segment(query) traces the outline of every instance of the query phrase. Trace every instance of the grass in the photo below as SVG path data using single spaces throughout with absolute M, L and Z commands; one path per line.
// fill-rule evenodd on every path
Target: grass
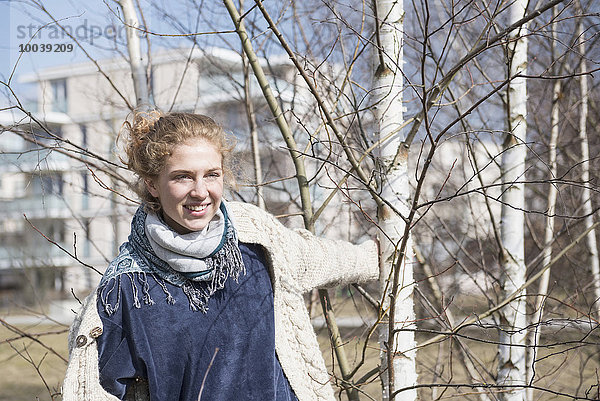
M 21 325 L 17 327 L 3 323 L 0 327 L 0 377 L 0 401 L 21 401 L 46 400 L 57 401 L 62 398 L 58 396 L 66 368 L 66 362 L 57 355 L 67 359 L 67 330 L 64 326 L 50 325 L 41 325 L 29 326 Z M 23 336 L 23 332 L 28 333 L 31 337 Z

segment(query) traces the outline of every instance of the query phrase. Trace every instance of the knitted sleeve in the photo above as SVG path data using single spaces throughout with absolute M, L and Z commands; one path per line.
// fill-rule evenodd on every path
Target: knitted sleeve
M 234 223 L 242 241 L 258 243 L 266 247 L 274 263 L 283 268 L 294 278 L 299 291 L 305 292 L 315 288 L 326 287 L 367 281 L 377 279 L 379 274 L 378 251 L 376 243 L 370 240 L 359 245 L 355 245 L 345 241 L 320 238 L 303 229 L 288 229 L 273 216 L 252 205 L 231 202 L 227 205 L 233 210 L 235 216 Z
M 289 239 L 289 247 L 296 247 L 297 261 L 290 261 L 298 283 L 304 291 L 322 287 L 329 287 L 376 280 L 379 274 L 378 248 L 375 242 L 370 240 L 356 246 L 346 241 L 329 239 L 317 237 L 307 230 L 301 229 L 296 229 Z

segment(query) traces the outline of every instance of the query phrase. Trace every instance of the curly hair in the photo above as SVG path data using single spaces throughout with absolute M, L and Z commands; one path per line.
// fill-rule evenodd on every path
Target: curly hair
M 156 212 L 160 211 L 161 207 L 158 199 L 152 196 L 146 187 L 144 180 L 153 179 L 159 175 L 176 146 L 193 139 L 203 139 L 215 146 L 222 156 L 224 176 L 226 183 L 234 186 L 234 181 L 230 166 L 235 142 L 233 138 L 225 132 L 221 126 L 208 116 L 190 113 L 166 113 L 156 110 L 144 112 L 136 112 L 133 116 L 132 121 L 125 121 L 118 136 L 117 141 L 124 140 L 126 159 L 121 161 L 138 177 L 133 188 L 148 208 Z

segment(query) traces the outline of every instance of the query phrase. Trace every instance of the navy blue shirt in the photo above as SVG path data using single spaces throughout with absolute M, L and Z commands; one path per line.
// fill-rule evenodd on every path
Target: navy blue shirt
M 136 377 L 147 378 L 152 401 L 197 401 L 201 391 L 201 400 L 254 400 L 295 401 L 295 397 L 283 372 L 275 352 L 273 292 L 262 249 L 259 245 L 239 244 L 247 274 L 240 276 L 238 282 L 230 278 L 223 289 L 214 294 L 208 302 L 208 312 L 191 311 L 187 297 L 180 288 L 166 283 L 168 290 L 177 301 L 172 305 L 167 303 L 165 293 L 156 281 L 149 276 L 150 294 L 155 303 L 151 305 L 142 304 L 140 309 L 134 306 L 134 299 L 139 299 L 141 292 L 137 274 L 120 276 L 120 308 L 109 317 L 99 300 L 97 307 L 104 326 L 103 333 L 98 339 L 100 382 L 107 391 L 122 399 L 126 391 L 126 387 Z M 109 301 L 114 304 L 117 296 L 116 290 Z M 131 276 L 136 283 L 132 287 Z

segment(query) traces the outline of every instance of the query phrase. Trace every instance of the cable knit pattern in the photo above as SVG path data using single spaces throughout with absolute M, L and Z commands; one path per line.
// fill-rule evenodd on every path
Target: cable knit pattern
M 371 240 L 359 245 L 353 245 L 347 242 L 318 238 L 305 230 L 289 230 L 271 215 L 252 205 L 236 202 L 229 202 L 228 207 L 241 242 L 259 244 L 265 248 L 273 283 L 275 316 L 276 350 L 281 365 L 287 378 L 299 401 L 331 401 L 335 399 L 329 376 L 303 299 L 304 293 L 315 288 L 373 280 L 378 278 L 378 256 L 376 244 Z M 96 341 L 102 326 L 96 307 L 96 292 L 94 291 L 85 301 L 72 326 L 69 336 L 70 359 L 63 387 L 63 401 L 116 400 L 100 387 L 98 376 L 98 355 Z

